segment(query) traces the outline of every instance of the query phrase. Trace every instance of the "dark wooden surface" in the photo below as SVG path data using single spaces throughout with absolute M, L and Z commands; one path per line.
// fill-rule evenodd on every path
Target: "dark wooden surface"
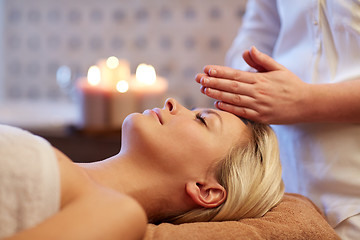
M 53 146 L 60 150 L 75 162 L 92 162 L 102 160 L 106 158 L 110 157 L 116 154 L 120 151 L 121 143 L 121 131 L 101 132 L 89 132 L 72 130 L 62 136 L 54 136 L 43 134 L 38 134 L 48 140 Z

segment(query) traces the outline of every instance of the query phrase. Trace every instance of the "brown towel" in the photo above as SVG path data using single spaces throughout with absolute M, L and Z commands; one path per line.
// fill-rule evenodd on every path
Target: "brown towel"
M 147 230 L 144 240 L 182 240 L 187 239 L 200 240 L 210 240 L 219 239 L 223 240 L 238 239 L 307 239 L 340 239 L 328 223 L 327 223 L 319 209 L 309 200 L 305 197 L 297 194 L 285 194 L 281 203 L 266 214 L 262 218 L 243 219 L 239 221 L 215 222 L 210 222 L 188 223 L 177 225 L 166 223 L 158 225 L 149 224 Z

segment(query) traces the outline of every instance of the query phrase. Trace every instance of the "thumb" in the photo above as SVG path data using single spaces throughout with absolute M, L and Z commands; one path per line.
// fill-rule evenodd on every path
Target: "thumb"
M 277 62 L 272 58 L 266 54 L 265 54 L 261 52 L 255 47 L 253 46 L 250 50 L 249 54 L 252 60 L 255 64 L 259 66 L 266 71 L 270 71 L 281 70 L 285 69 L 285 67 Z

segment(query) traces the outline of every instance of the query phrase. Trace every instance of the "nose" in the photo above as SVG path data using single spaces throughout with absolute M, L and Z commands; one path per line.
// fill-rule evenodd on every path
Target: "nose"
M 162 109 L 167 109 L 171 114 L 175 114 L 182 108 L 181 104 L 180 104 L 173 98 L 169 98 L 165 101 L 164 108 Z

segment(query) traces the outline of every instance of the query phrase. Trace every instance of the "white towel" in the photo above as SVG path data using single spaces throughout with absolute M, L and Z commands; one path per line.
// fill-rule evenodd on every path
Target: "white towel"
M 10 236 L 24 229 L 32 227 L 41 222 L 58 211 L 60 206 L 60 175 L 56 156 L 50 144 L 44 139 L 20 129 L 4 125 L 0 125 L 0 239 L 4 237 Z

